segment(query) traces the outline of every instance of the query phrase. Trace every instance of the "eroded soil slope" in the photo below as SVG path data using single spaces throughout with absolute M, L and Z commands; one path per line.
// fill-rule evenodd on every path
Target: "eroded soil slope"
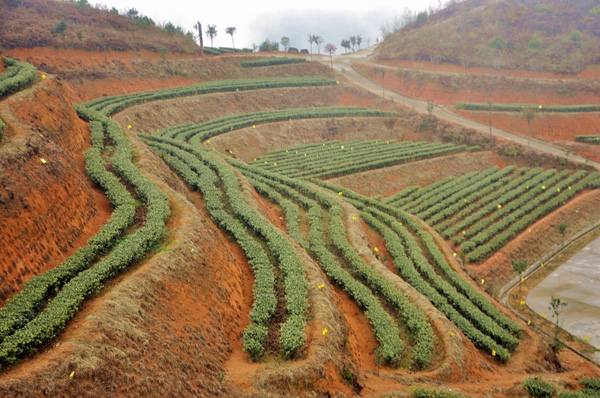
M 83 154 L 90 144 L 89 133 L 86 125 L 80 121 L 70 103 L 61 84 L 50 77 L 40 81 L 32 87 L 15 94 L 0 102 L 0 114 L 8 126 L 6 133 L 7 139 L 0 144 L 0 217 L 2 221 L 0 273 L 2 277 L 0 292 L 0 305 L 32 277 L 55 266 L 85 243 L 88 238 L 97 232 L 109 216 L 110 208 L 107 200 L 87 176 Z

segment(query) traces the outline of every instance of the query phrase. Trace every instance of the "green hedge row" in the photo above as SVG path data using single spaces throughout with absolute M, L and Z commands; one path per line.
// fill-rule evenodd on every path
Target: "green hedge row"
M 305 58 L 289 58 L 282 57 L 278 58 L 265 58 L 253 61 L 249 61 L 241 62 L 239 66 L 246 67 L 257 67 L 277 65 L 285 64 L 300 63 L 305 62 Z
M 0 118 L 0 143 L 4 138 L 4 133 L 7 127 L 7 126 L 4 121 Z
M 440 293 L 425 281 L 415 267 L 419 267 L 433 283 L 436 276 L 424 268 L 429 265 L 419 246 L 405 227 L 409 228 L 414 232 L 423 228 L 407 214 L 377 201 L 362 196 L 341 187 L 316 180 L 311 180 L 334 192 L 342 191 L 344 199 L 351 203 L 356 207 L 362 210 L 361 214 L 367 223 L 369 223 L 385 237 L 388 250 L 393 254 L 395 263 L 400 273 L 404 275 L 405 279 L 422 293 L 456 325 L 460 328 L 475 345 L 486 350 L 490 353 L 494 352 L 502 361 L 507 361 L 510 356 L 509 352 L 490 337 L 476 328 L 448 302 L 449 298 L 453 303 L 462 300 L 471 302 L 456 292 L 446 289 Z M 509 319 L 501 320 L 507 317 L 498 311 L 487 309 L 491 314 L 485 315 L 467 304 L 461 303 L 459 308 L 472 321 L 486 329 L 497 329 L 493 324 L 506 326 L 511 325 L 510 329 L 517 335 L 523 330 Z M 507 335 L 497 335 L 496 339 L 503 340 L 508 347 L 514 348 L 515 341 Z M 493 307 L 491 303 L 483 305 L 478 298 L 472 306 Z M 426 241 L 422 242 L 426 246 L 435 243 Z M 485 301 L 485 296 L 479 297 Z M 487 313 L 486 309 L 481 310 Z
M 595 144 L 600 144 L 600 135 L 575 135 L 575 141 L 578 141 L 586 143 Z
M 254 302 L 249 315 L 251 323 L 245 330 L 243 336 L 244 348 L 250 355 L 253 360 L 258 360 L 264 353 L 268 331 L 267 325 L 276 309 L 276 304 L 274 267 L 265 251 L 259 242 L 252 237 L 242 222 L 230 215 L 225 208 L 222 190 L 218 186 L 219 181 L 215 173 L 193 155 L 174 146 L 153 141 L 147 141 L 153 149 L 157 151 L 165 162 L 171 166 L 191 187 L 201 193 L 211 217 L 219 226 L 232 235 L 247 257 L 255 277 L 253 288 Z
M 481 221 L 476 224 L 462 235 L 469 239 L 460 245 L 461 252 L 467 253 L 489 241 L 502 231 L 513 223 L 521 219 L 554 196 L 559 196 L 560 190 L 573 191 L 568 189 L 569 186 L 582 178 L 587 173 L 584 171 L 579 171 L 568 177 L 570 172 L 566 170 L 556 176 L 561 179 L 555 183 L 547 185 L 537 186 L 530 188 L 527 193 L 499 209 L 489 217 L 490 221 L 485 223 Z M 482 224 L 487 226 L 481 230 Z M 552 178 L 547 181 L 552 181 L 556 178 Z
M 600 112 L 600 105 L 596 104 L 576 105 L 547 105 L 543 106 L 538 104 L 537 105 L 531 104 L 494 104 L 492 106 L 492 111 L 503 112 L 521 112 L 525 109 L 532 109 L 537 112 Z M 475 111 L 489 111 L 490 107 L 489 103 L 479 103 L 457 102 L 455 105 L 456 109 Z
M 590 182 L 598 179 L 600 173 L 593 173 L 571 187 L 573 189 L 565 189 L 569 182 L 565 183 L 562 187 L 563 191 L 556 197 L 540 205 L 541 201 L 532 201 L 527 204 L 519 211 L 512 214 L 504 219 L 494 227 L 491 231 L 497 231 L 487 239 L 485 244 L 479 246 L 468 254 L 467 258 L 473 262 L 479 261 L 485 258 L 491 253 L 496 251 L 507 243 L 511 239 L 527 227 L 553 210 L 559 207 L 580 191 L 589 187 Z M 485 233 L 489 233 L 491 230 L 486 230 Z M 508 227 L 505 231 L 503 227 Z
M 392 143 L 388 145 L 375 145 L 373 140 L 361 145 L 354 146 L 340 145 L 333 150 L 327 149 L 304 152 L 295 150 L 287 154 L 285 158 L 278 156 L 277 162 L 271 157 L 260 157 L 254 164 L 258 167 L 291 177 L 301 177 L 330 178 L 404 163 L 421 159 L 444 155 L 464 150 L 464 146 L 455 146 L 451 144 L 402 142 L 403 143 Z
M 281 327 L 280 348 L 287 357 L 293 356 L 302 346 L 306 339 L 304 331 L 305 321 L 304 315 L 308 307 L 307 294 L 307 284 L 303 266 L 292 244 L 285 238 L 284 234 L 271 224 L 247 203 L 240 188 L 237 178 L 231 169 L 218 159 L 209 151 L 201 149 L 194 149 L 180 142 L 156 137 L 144 137 L 156 146 L 155 142 L 169 144 L 180 156 L 180 152 L 187 152 L 185 161 L 192 164 L 194 157 L 200 160 L 208 167 L 217 174 L 231 208 L 237 218 L 258 234 L 264 238 L 267 246 L 278 262 L 283 274 L 286 305 L 288 316 L 285 323 Z M 251 326 L 246 336 L 251 336 L 257 330 L 257 326 Z M 209 206 L 222 206 L 222 203 L 214 203 Z M 221 219 L 225 216 L 221 214 Z
M 389 196 L 382 200 L 382 202 L 388 204 L 393 205 L 394 202 L 401 200 L 408 197 L 414 193 L 419 190 L 419 186 L 414 185 L 416 186 L 410 186 L 390 196 Z
M 145 225 L 125 237 L 105 256 L 92 267 L 79 272 L 66 283 L 53 299 L 49 301 L 40 313 L 28 322 L 21 319 L 22 327 L 4 338 L 0 346 L 0 363 L 9 363 L 32 351 L 57 335 L 74 315 L 83 301 L 101 288 L 103 282 L 119 273 L 135 260 L 139 259 L 154 245 L 163 238 L 166 231 L 165 224 L 170 212 L 168 197 L 152 182 L 143 176 L 138 168 L 131 162 L 132 150 L 129 141 L 115 122 L 80 107 L 78 112 L 82 117 L 101 122 L 105 127 L 106 132 L 115 145 L 115 152 L 113 158 L 113 165 L 122 178 L 132 186 L 147 208 Z M 44 288 L 51 294 L 56 291 L 55 286 L 65 271 L 71 271 L 88 260 L 93 254 L 93 240 L 105 241 L 104 237 L 100 238 L 96 235 L 90 244 L 79 251 L 67 261 L 70 270 L 62 266 L 48 273 L 53 280 L 48 281 L 48 277 L 42 277 L 42 284 L 33 283 L 31 289 L 27 288 L 22 291 L 30 291 L 38 299 L 44 296 Z M 94 178 L 106 178 L 106 183 L 111 184 L 115 181 L 99 169 L 98 164 L 101 160 L 98 149 L 93 147 L 88 156 Z M 111 242 L 120 235 L 120 228 L 116 227 L 111 216 L 110 228 Z M 118 197 L 129 205 L 129 200 L 122 191 L 109 198 L 113 200 Z M 33 308 L 37 308 L 40 304 L 30 300 L 22 300 Z M 27 315 L 35 311 L 31 309 L 23 312 Z M 127 224 L 125 220 L 119 219 L 121 225 Z M 45 288 L 43 282 L 50 283 Z M 103 229 L 100 234 L 108 230 Z
M 426 202 L 426 207 L 416 211 L 413 214 L 422 219 L 428 219 L 441 213 L 440 217 L 444 218 L 454 213 L 445 211 L 451 206 L 459 203 L 458 207 L 463 206 L 468 202 L 467 196 L 475 194 L 475 198 L 490 186 L 497 182 L 502 180 L 513 172 L 517 168 L 514 166 L 508 166 L 501 170 L 497 168 L 488 169 L 489 171 L 482 172 L 472 180 L 462 183 L 459 180 L 451 191 L 445 191 L 435 196 Z
M 318 86 L 334 85 L 337 81 L 317 76 L 310 76 L 308 77 L 274 78 L 218 80 L 196 83 L 189 86 L 147 91 L 145 92 L 103 97 L 88 102 L 84 105 L 92 110 L 96 110 L 107 116 L 134 105 L 142 103 L 164 99 L 221 92 L 227 92 L 260 89 L 287 87 Z
M 310 225 L 309 238 L 311 251 L 324 271 L 333 282 L 343 288 L 357 303 L 364 311 L 372 326 L 376 337 L 380 345 L 379 354 L 386 362 L 393 366 L 397 365 L 401 359 L 404 348 L 404 344 L 399 337 L 399 330 L 388 313 L 384 309 L 379 301 L 365 285 L 353 278 L 351 274 L 340 265 L 337 258 L 326 246 L 322 223 L 324 214 L 322 208 L 316 200 L 315 191 L 310 184 L 253 168 L 236 161 L 229 161 L 245 173 L 254 176 L 258 175 L 270 180 L 270 185 L 287 195 L 302 206 L 308 209 L 307 217 Z M 318 197 L 325 206 L 334 206 L 335 202 L 326 195 Z
M 434 228 L 447 239 L 453 235 L 463 230 L 459 225 L 468 217 L 491 203 L 497 204 L 499 199 L 504 195 L 511 192 L 521 186 L 526 184 L 538 175 L 543 172 L 543 168 L 538 168 L 530 170 L 524 168 L 519 170 L 519 176 L 503 186 L 488 193 L 476 201 L 470 201 L 467 206 L 453 215 L 440 222 L 435 223 Z M 502 202 L 507 203 L 506 200 Z
M 5 72 L 0 75 L 0 98 L 9 94 L 23 90 L 25 88 L 35 80 L 37 76 L 37 70 L 33 65 L 15 60 L 10 58 L 3 58 L 4 63 L 9 66 Z
M 158 136 L 186 141 L 189 140 L 191 144 L 198 144 L 202 141 L 231 131 L 261 124 L 300 119 L 356 116 L 365 117 L 398 116 L 396 113 L 367 108 L 348 106 L 335 106 L 331 107 L 289 109 L 273 111 L 264 111 L 252 113 L 233 115 L 211 120 L 203 123 L 197 124 L 188 123 L 165 129 Z

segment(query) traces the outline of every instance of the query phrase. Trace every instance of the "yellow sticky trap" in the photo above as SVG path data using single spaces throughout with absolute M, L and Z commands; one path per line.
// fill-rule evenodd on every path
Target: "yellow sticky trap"
M 540 315 L 544 318 L 546 318 L 546 314 L 544 313 L 543 313 Z
M 307 156 L 306 152 L 304 155 L 305 156 Z
M 277 163 L 274 163 L 274 166 L 277 166 Z
M 41 77 L 42 79 L 46 79 L 46 75 L 44 74 L 42 74 Z
M 40 161 L 42 164 L 46 164 L 47 163 L 45 159 L 44 158 L 40 158 Z
M 542 262 L 540 266 L 543 268 L 544 266 L 544 264 Z
M 571 190 L 571 186 L 569 186 L 568 189 Z
M 344 146 L 341 146 L 341 149 L 344 149 Z
M 539 109 L 542 109 L 542 105 L 539 105 Z
M 343 196 L 343 192 L 341 190 L 338 194 L 341 196 L 342 194 Z
M 133 127 L 130 125 L 128 125 L 127 128 L 130 129 Z
M 452 331 L 449 332 L 450 336 L 454 336 L 454 332 Z
M 268 161 L 265 161 L 264 164 L 268 164 Z
M 253 128 L 256 128 L 255 124 L 254 126 L 253 124 Z
M 298 154 L 298 151 L 295 151 L 296 154 Z
M 254 161 L 257 161 L 257 158 L 254 158 Z
M 69 379 L 72 380 L 74 376 L 75 372 L 76 371 L 72 371 L 69 376 Z
M 285 152 L 288 153 L 288 152 L 287 148 Z
M 492 350 L 492 356 L 496 356 L 496 351 L 494 350 Z
M 323 143 L 322 146 L 325 147 L 325 143 Z
M 557 192 L 560 192 L 560 188 L 557 188 Z
M 524 306 L 525 305 L 525 301 L 521 301 L 520 304 L 522 306 Z
M 531 321 L 529 319 L 527 323 L 528 326 L 531 325 Z
M 236 92 L 240 91 L 239 90 L 239 88 L 236 88 Z
M 466 231 L 463 230 L 462 233 L 464 236 L 466 233 Z
M 189 251 L 192 253 L 194 253 L 195 249 L 193 248 Z
M 389 141 L 388 141 L 385 143 L 389 145 Z
M 325 327 L 322 332 L 323 336 L 327 334 L 328 332 L 328 331 Z
M 455 251 L 453 254 L 453 257 L 456 257 L 457 255 L 457 254 Z
M 324 284 L 320 284 L 322 285 L 318 285 L 319 290 L 320 289 L 324 287 Z
M 486 282 L 485 281 L 484 279 L 481 279 L 481 283 L 482 285 Z
M 591 339 L 589 337 L 585 337 L 584 340 L 584 341 L 588 341 Z
M 353 151 L 353 147 L 351 147 L 351 151 Z
M 374 249 L 375 252 L 379 252 L 379 250 L 376 246 Z
M 498 209 L 501 209 L 502 207 L 502 205 L 500 204 L 498 204 Z
M 467 201 L 467 199 L 464 199 L 465 204 Z
M 351 218 L 354 220 L 356 220 L 356 217 L 354 216 Z
M 40 133 L 40 135 L 39 133 L 40 137 L 44 138 L 44 135 Z
M 339 84 L 339 81 L 336 81 L 336 84 Z
M 530 227 L 528 231 L 531 232 L 531 228 Z
M 207 143 L 210 143 L 210 140 L 207 140 Z
M 524 282 L 524 278 L 522 276 L 521 281 L 522 282 Z
M 542 189 L 545 190 L 547 188 L 544 186 L 542 186 Z
M 229 153 L 232 154 L 233 153 L 232 150 L 229 150 Z

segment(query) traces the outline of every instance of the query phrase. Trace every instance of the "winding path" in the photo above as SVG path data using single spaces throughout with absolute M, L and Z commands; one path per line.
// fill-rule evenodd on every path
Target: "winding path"
M 327 65 L 333 65 L 334 69 L 343 73 L 346 78 L 354 84 L 373 93 L 395 101 L 415 110 L 420 113 L 427 113 L 427 102 L 402 95 L 396 92 L 388 90 L 376 83 L 364 77 L 354 70 L 353 63 L 366 63 L 395 71 L 395 67 L 376 64 L 371 60 L 372 48 L 353 53 L 335 56 L 331 60 L 330 56 L 318 55 L 313 55 L 314 59 Z M 551 155 L 565 157 L 565 150 L 549 143 L 535 138 L 531 139 L 527 137 L 504 130 L 492 127 L 492 134 L 497 137 L 514 142 Z M 490 126 L 463 117 L 453 112 L 446 107 L 436 106 L 432 114 L 443 120 L 461 125 L 486 134 L 490 132 Z M 588 165 L 600 170 L 600 163 L 585 158 L 579 155 L 571 154 L 569 160 Z

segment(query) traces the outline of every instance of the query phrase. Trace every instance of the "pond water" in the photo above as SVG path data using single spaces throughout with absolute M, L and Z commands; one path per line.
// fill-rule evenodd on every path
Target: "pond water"
M 545 314 L 548 321 L 555 322 L 550 307 L 551 294 L 569 304 L 561 310 L 559 316 L 560 326 L 581 339 L 589 338 L 589 343 L 600 350 L 600 237 L 589 244 L 551 274 L 533 289 L 526 298 L 527 305 L 538 314 Z M 596 363 L 600 363 L 600 352 L 596 352 L 594 356 Z

